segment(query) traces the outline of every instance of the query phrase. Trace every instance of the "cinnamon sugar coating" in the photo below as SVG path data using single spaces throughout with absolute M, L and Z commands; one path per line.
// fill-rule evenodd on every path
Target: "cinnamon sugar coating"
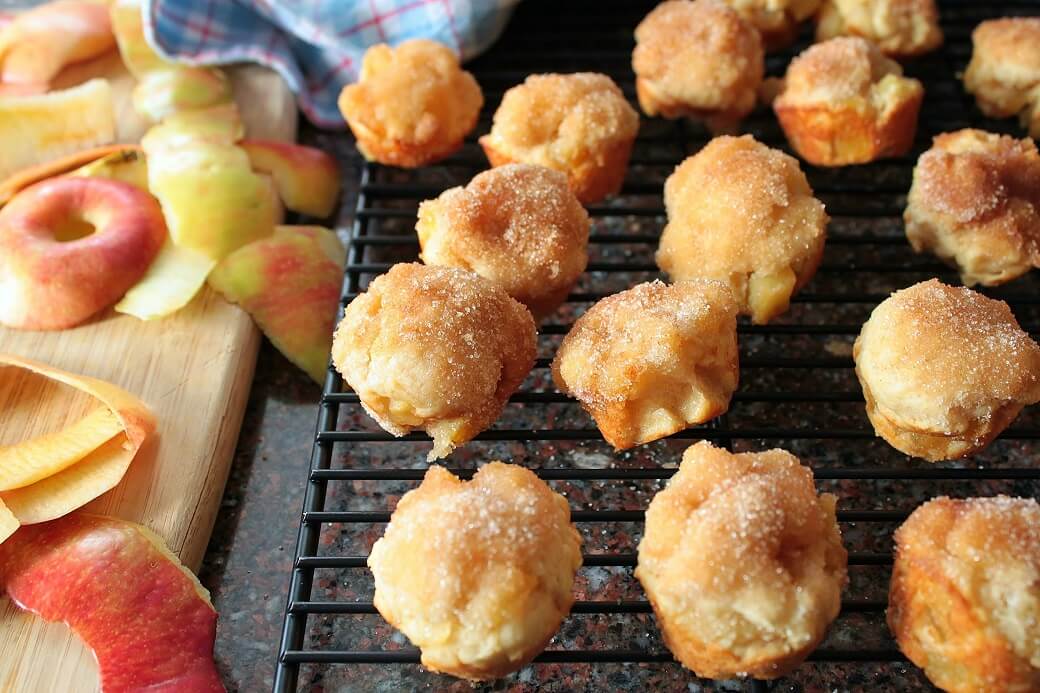
M 951 287 L 933 279 L 894 293 L 874 309 L 854 345 L 855 368 L 866 398 L 867 413 L 878 435 L 906 454 L 934 461 L 963 457 L 983 448 L 1013 421 L 1024 406 L 1040 401 L 1040 347 L 1021 329 L 1006 303 L 985 297 L 965 287 Z
M 935 0 L 825 0 L 817 16 L 816 40 L 822 41 L 839 36 L 859 36 L 876 44 L 884 54 L 895 57 L 907 57 L 921 55 L 937 48 L 943 43 L 943 35 L 939 23 L 939 15 Z
M 527 309 L 489 281 L 467 270 L 402 263 L 372 281 L 367 290 L 350 302 L 336 331 L 332 351 L 334 365 L 358 395 L 366 411 L 386 430 L 398 437 L 418 428 L 430 434 L 435 442 L 428 459 L 442 458 L 492 424 L 511 395 L 533 367 L 536 347 L 535 323 Z
M 768 679 L 781 676 L 797 667 L 824 637 L 827 628 L 839 613 L 841 592 L 846 582 L 847 557 L 835 516 L 836 497 L 829 494 L 817 495 L 811 470 L 785 450 L 733 454 L 703 441 L 687 449 L 678 472 L 649 505 L 635 573 L 647 593 L 668 646 L 677 659 L 699 676 L 722 679 L 748 675 Z
M 759 31 L 766 49 L 771 50 L 783 48 L 795 40 L 801 23 L 815 15 L 823 0 L 726 0 L 726 2 Z
M 979 107 L 988 117 L 1001 118 L 1018 116 L 1021 123 L 1033 138 L 1040 138 L 1040 17 L 1019 17 L 983 21 L 972 33 L 973 53 L 964 75 L 964 81 L 967 91 L 975 96 Z

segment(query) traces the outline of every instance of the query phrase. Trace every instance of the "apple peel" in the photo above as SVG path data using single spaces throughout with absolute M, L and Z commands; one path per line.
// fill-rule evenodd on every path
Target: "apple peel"
M 314 226 L 278 226 L 271 237 L 254 242 L 239 249 L 219 264 L 210 276 L 210 284 L 228 300 L 238 304 L 251 315 L 268 338 L 286 357 L 320 383 L 327 367 L 340 292 L 345 251 L 336 234 L 325 228 Z
M 166 242 L 142 279 L 124 295 L 123 299 L 114 306 L 117 312 L 132 315 L 142 320 L 154 320 L 173 313 L 188 304 L 200 290 L 217 262 L 203 254 L 188 248 L 179 248 L 168 237 Z
M 99 160 L 120 157 L 127 160 L 137 154 L 144 161 L 140 145 L 124 144 L 113 144 L 100 146 L 77 152 L 19 170 L 0 182 L 0 205 L 5 204 L 16 194 L 23 189 L 43 180 L 62 175 L 78 170 L 82 171 Z
M 22 525 L 47 521 L 65 515 L 114 487 L 121 479 L 142 445 L 155 432 L 156 422 L 146 405 L 129 393 L 107 382 L 67 372 L 38 362 L 12 355 L 0 354 L 0 378 L 11 377 L 17 370 L 26 370 L 86 393 L 99 401 L 107 415 L 94 410 L 80 421 L 61 431 L 0 448 L 0 504 Z M 5 524 L 4 513 L 0 511 L 0 528 Z
M 210 68 L 194 67 L 176 67 L 151 71 L 142 78 L 134 89 L 132 97 L 135 110 L 156 123 L 178 111 L 199 109 L 230 102 L 232 98 L 230 82 L 222 71 Z
M 134 186 L 146 192 L 150 192 L 148 188 L 148 172 L 146 158 L 141 148 L 136 146 L 119 148 L 112 152 L 71 171 L 68 175 L 76 177 L 103 178 L 120 181 Z
M 130 521 L 85 513 L 75 513 L 53 522 L 22 528 L 0 546 L 0 588 L 20 607 L 46 620 L 66 623 L 93 652 L 98 663 L 101 689 L 106 693 L 137 691 L 199 693 L 224 690 L 212 656 L 217 616 L 206 590 L 153 531 Z
M 340 188 L 339 167 L 335 159 L 325 152 L 315 148 L 282 142 L 259 140 L 243 140 L 238 144 L 247 153 L 253 170 L 271 175 L 283 203 L 290 210 L 318 218 L 326 218 L 333 212 Z

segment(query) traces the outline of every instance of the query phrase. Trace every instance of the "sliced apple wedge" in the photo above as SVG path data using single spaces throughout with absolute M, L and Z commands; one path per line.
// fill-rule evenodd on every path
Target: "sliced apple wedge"
M 15 532 L 21 525 L 17 518 L 4 504 L 0 499 L 0 545 Z
M 155 419 L 142 402 L 120 388 L 99 380 L 70 373 L 21 357 L 0 354 L 0 381 L 9 379 L 31 394 L 34 387 L 28 379 L 23 383 L 16 380 L 34 374 L 84 392 L 96 399 L 99 405 L 78 421 L 63 429 L 0 448 L 0 504 L 5 508 L 0 514 L 0 525 L 9 524 L 8 512 L 22 525 L 47 521 L 65 515 L 117 485 L 145 441 L 155 430 Z
M 14 20 L 0 29 L 0 82 L 11 84 L 47 84 L 67 65 L 93 58 L 110 50 L 115 45 L 108 10 L 103 4 L 87 0 L 57 0 L 39 5 L 15 16 Z
M 257 140 L 243 140 L 238 145 L 246 151 L 254 170 L 271 175 L 283 203 L 288 209 L 319 218 L 326 218 L 332 213 L 340 190 L 339 168 L 335 159 L 320 149 L 281 142 Z
M 189 691 L 195 693 L 224 690 L 212 657 L 217 615 L 198 579 L 180 563 L 155 533 L 138 524 L 111 517 L 78 513 L 54 521 L 22 528 L 0 545 L 0 592 L 5 592 L 18 606 L 48 621 L 64 622 L 87 644 L 97 659 L 102 691 Z M 4 522 L 0 514 L 0 537 Z
M 228 300 L 238 304 L 250 314 L 274 345 L 291 361 L 320 383 L 327 367 L 340 292 L 345 252 L 337 236 L 331 230 L 314 226 L 279 226 L 271 237 L 244 246 L 222 261 L 210 276 L 210 284 Z
M 187 248 L 178 248 L 168 238 L 159 254 L 140 282 L 130 289 L 115 307 L 116 311 L 134 316 L 142 320 L 153 320 L 172 314 L 189 303 L 202 287 L 211 271 L 217 265 L 216 261 L 206 255 Z
M 143 78 L 148 72 L 173 66 L 174 65 L 157 54 L 147 42 L 144 33 L 141 2 L 137 0 L 115 0 L 109 7 L 110 22 L 122 60 L 128 71 L 138 79 Z

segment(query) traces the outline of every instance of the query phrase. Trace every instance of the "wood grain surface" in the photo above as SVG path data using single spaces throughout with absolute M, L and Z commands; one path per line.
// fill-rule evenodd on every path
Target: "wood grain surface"
M 156 531 L 190 568 L 197 571 L 208 543 L 233 456 L 255 366 L 260 336 L 249 317 L 206 287 L 188 307 L 163 320 L 145 322 L 110 311 L 84 326 L 60 332 L 24 332 L 0 328 L 0 352 L 13 353 L 115 383 L 141 398 L 158 417 L 158 437 L 140 451 L 120 485 L 90 504 L 86 509 L 142 522 Z M 6 598 L 0 598 L 0 691 L 37 692 L 96 691 L 99 685 L 93 656 L 64 624 L 48 624 L 15 608 Z M 274 73 L 252 65 L 229 69 L 249 137 L 288 140 L 295 138 L 297 112 L 293 98 L 283 81 Z M 40 418 L 27 426 L 25 416 L 0 416 L 0 445 L 12 442 L 29 431 L 37 433 L 56 429 L 85 412 L 86 397 L 28 374 L 18 385 L 25 399 L 48 403 L 34 408 Z M 111 78 L 117 94 L 121 141 L 134 141 L 145 128 L 131 108 L 127 94 L 134 84 L 118 61 L 108 56 L 66 79 L 73 82 L 99 73 Z

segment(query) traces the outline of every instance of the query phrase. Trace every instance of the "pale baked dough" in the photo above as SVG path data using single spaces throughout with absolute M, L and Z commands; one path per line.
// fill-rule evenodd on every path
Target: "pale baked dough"
M 491 132 L 478 140 L 493 167 L 518 162 L 542 165 L 565 173 L 574 192 L 583 203 L 594 203 L 620 191 L 639 126 L 638 115 L 625 99 L 620 89 L 608 76 L 597 73 L 529 75 L 523 83 L 507 90 L 494 116 Z
M 933 279 L 894 293 L 875 308 L 855 343 L 853 352 L 857 375 L 864 391 L 867 414 L 878 435 L 906 454 L 934 461 L 960 458 L 982 449 L 1014 420 L 1024 406 L 1040 401 L 1040 348 L 1018 324 L 1007 305 L 963 287 L 951 287 Z
M 543 649 L 556 632 L 573 603 L 572 584 L 581 562 L 581 539 L 571 520 L 567 501 L 526 468 L 495 461 L 484 466 L 466 483 L 439 466 L 429 468 L 420 487 L 403 495 L 383 536 L 373 547 L 368 563 L 375 580 L 374 604 L 383 617 L 422 650 L 422 664 L 431 670 L 473 680 L 497 679 L 524 666 Z
M 443 159 L 460 148 L 466 135 L 475 127 L 483 101 L 481 89 L 471 74 L 461 69 L 457 55 L 445 45 L 427 39 L 412 39 L 393 47 L 383 44 L 372 45 L 365 53 L 359 80 L 343 89 L 339 98 L 339 107 L 356 138 L 359 151 L 369 160 L 402 167 L 414 168 Z
M 888 623 L 905 655 L 923 669 L 933 684 L 953 693 L 996 691 L 1003 693 L 1032 693 L 1040 688 L 1040 507 L 1033 499 L 1001 497 L 954 499 L 939 497 L 919 507 L 895 533 L 896 553 L 889 599 Z
M 331 358 L 348 385 L 357 393 L 365 410 L 387 431 L 399 437 L 414 429 L 423 429 L 433 437 L 434 446 L 428 456 L 431 461 L 445 456 L 493 423 L 512 394 L 533 367 L 536 348 L 535 324 L 528 310 L 490 282 L 464 269 L 401 263 L 371 282 L 368 288 L 347 306 L 334 338 Z
M 997 285 L 1012 280 L 1040 265 L 1040 155 L 1034 142 L 1028 138 L 1019 140 L 978 130 L 968 129 L 936 136 L 931 149 L 922 154 L 916 165 L 904 217 L 907 237 L 916 252 L 930 251 L 958 268 L 965 284 Z
M 727 287 L 721 282 L 697 280 L 666 285 L 658 281 L 642 284 L 599 301 L 578 319 L 563 341 L 552 364 L 553 379 L 560 390 L 575 397 L 592 416 L 606 440 L 618 450 L 656 440 L 719 415 L 727 409 L 739 377 L 736 325 L 736 306 Z
M 809 281 L 818 267 L 824 248 L 828 218 L 820 201 L 816 199 L 795 158 L 766 146 L 747 135 L 738 138 L 727 136 L 715 138 L 697 154 L 686 159 L 666 181 L 664 195 L 668 218 L 656 256 L 657 265 L 674 280 L 705 278 L 722 280 L 730 286 L 742 314 L 749 314 L 755 323 L 764 323 L 787 310 L 791 296 Z
M 845 584 L 847 560 L 835 514 L 836 496 L 816 493 L 812 471 L 785 450 L 733 454 L 702 441 L 686 450 L 679 471 L 649 505 L 635 573 L 647 593 L 668 647 L 679 661 L 699 676 L 720 679 L 742 676 L 771 679 L 792 671 L 816 647 L 839 612 L 841 592 Z
M 918 80 L 905 77 L 899 64 L 885 57 L 875 45 L 859 37 L 837 37 L 811 46 L 791 62 L 786 74 L 783 87 L 773 107 L 790 144 L 805 161 L 822 166 L 838 166 L 869 162 L 883 157 L 902 156 L 912 145 L 925 89 Z
M 713 132 L 730 132 L 753 110 L 764 72 L 764 53 L 760 36 L 755 28 L 721 0 L 669 0 L 660 4 L 644 18 L 635 30 L 636 46 L 632 57 L 638 100 L 646 115 L 670 118 L 688 117 L 704 121 Z
M 589 216 L 569 187 L 566 174 L 540 166 L 528 164 L 508 164 L 478 174 L 467 186 L 449 189 L 435 199 L 420 203 L 416 228 L 422 251 L 421 257 L 425 264 L 462 267 L 489 279 L 530 309 L 537 320 L 551 314 L 564 300 L 586 267 L 588 258 Z
M 939 25 L 939 14 L 934 0 L 825 0 L 817 17 L 816 40 L 821 41 L 838 36 L 859 36 L 873 42 L 887 55 L 897 57 L 915 56 L 929 52 L 939 47 L 943 41 L 943 35 Z
M 984 21 L 972 32 L 973 54 L 964 75 L 966 91 L 975 95 L 978 106 L 988 116 L 998 118 L 1017 117 L 1033 138 L 1040 138 L 1040 17 L 1019 17 Z
M 726 0 L 726 2 L 759 31 L 766 49 L 773 50 L 785 47 L 795 40 L 801 23 L 814 16 L 823 0 Z

